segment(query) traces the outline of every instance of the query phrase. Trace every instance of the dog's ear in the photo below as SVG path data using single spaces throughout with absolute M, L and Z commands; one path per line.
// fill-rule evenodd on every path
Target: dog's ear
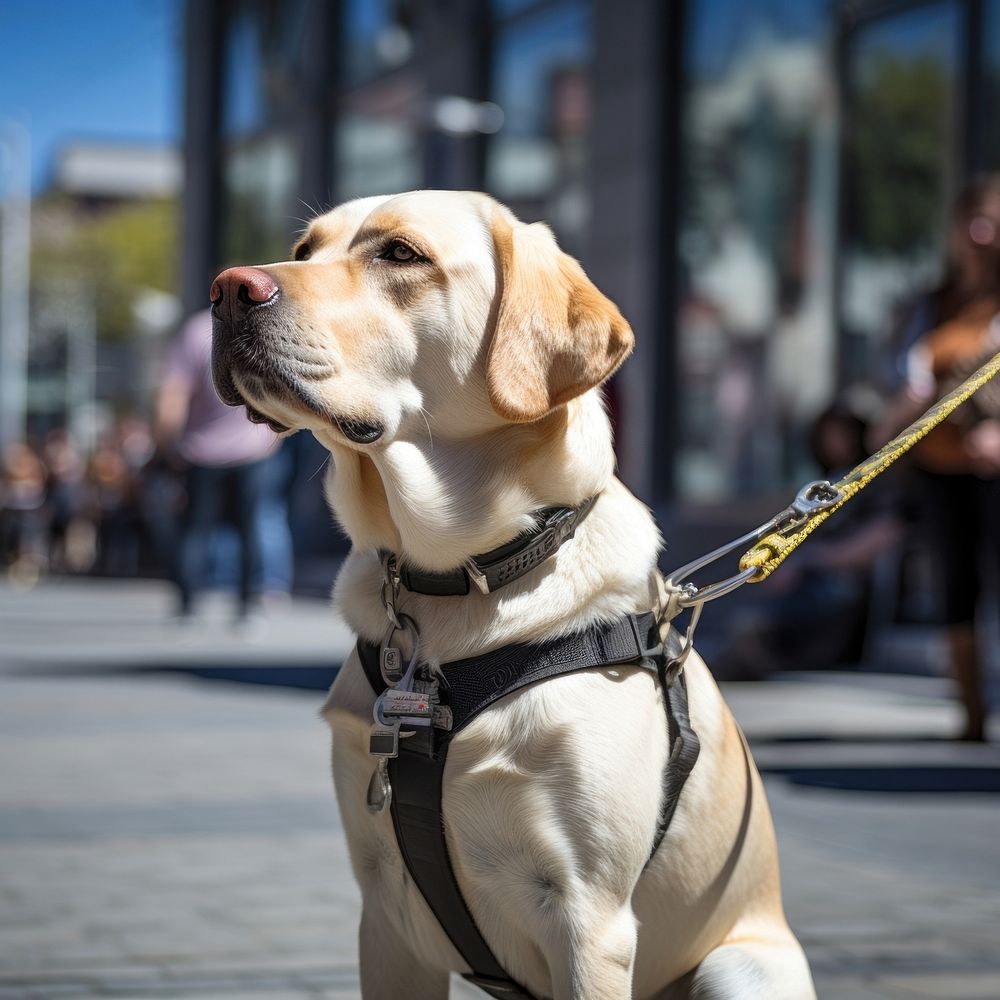
M 631 329 L 614 304 L 601 293 L 587 277 L 578 262 L 559 249 L 549 229 L 541 224 L 524 225 L 503 211 L 495 211 L 492 222 L 499 282 L 495 325 L 485 367 L 490 402 L 498 414 L 511 422 L 531 422 L 609 378 L 630 352 L 635 340 Z

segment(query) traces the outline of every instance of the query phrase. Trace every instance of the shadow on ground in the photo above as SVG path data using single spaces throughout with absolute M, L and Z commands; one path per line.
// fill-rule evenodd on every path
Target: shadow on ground
M 835 791 L 914 794 L 1000 794 L 1000 766 L 891 764 L 878 766 L 833 764 L 825 766 L 771 765 L 757 763 L 763 774 L 781 778 L 795 786 Z M 135 664 L 127 663 L 100 666 L 88 664 L 68 668 L 64 665 L 36 665 L 27 670 L 14 670 L 15 675 L 38 677 L 145 675 L 184 674 L 213 682 L 224 682 L 320 691 L 328 689 L 342 665 L 328 662 L 285 664 L 278 662 L 256 661 L 252 664 L 201 662 L 179 658 Z M 930 742 L 943 745 L 954 741 L 919 733 L 889 733 L 845 735 L 795 733 L 758 737 L 751 740 L 752 747 L 843 744 L 881 746 L 925 744 Z
M 978 766 L 917 766 L 895 765 L 874 767 L 857 766 L 805 767 L 761 767 L 763 773 L 784 778 L 794 785 L 832 790 L 889 793 L 936 793 L 959 794 L 1000 792 L 1000 768 Z
M 140 664 L 125 663 L 105 666 L 83 665 L 69 667 L 61 665 L 36 665 L 29 668 L 8 670 L 8 676 L 56 678 L 70 676 L 82 676 L 97 677 L 176 674 L 185 674 L 209 680 L 310 690 L 328 690 L 340 669 L 340 664 L 331 666 L 329 662 L 314 665 L 306 664 L 255 663 L 251 665 L 230 665 L 171 662 L 147 662 Z

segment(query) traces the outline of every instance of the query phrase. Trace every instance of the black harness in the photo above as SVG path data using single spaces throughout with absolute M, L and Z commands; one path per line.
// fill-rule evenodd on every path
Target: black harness
M 662 688 L 668 734 L 668 760 L 664 772 L 661 811 L 650 853 L 651 860 L 666 833 L 685 782 L 699 756 L 699 741 L 689 722 L 686 685 L 682 671 L 684 642 L 672 627 L 662 643 L 658 622 L 652 613 L 631 614 L 609 623 L 596 623 L 575 634 L 538 643 L 517 643 L 474 657 L 441 664 L 435 678 L 427 667 L 421 668 L 423 680 L 434 693 L 434 725 L 418 729 L 399 742 L 398 755 L 388 761 L 393 823 L 400 851 L 409 872 L 441 926 L 472 972 L 463 976 L 495 998 L 535 998 L 507 974 L 480 933 L 462 895 L 448 855 L 442 809 L 442 789 L 448 751 L 452 739 L 490 705 L 523 687 L 557 676 L 600 667 L 626 664 L 653 672 Z M 485 575 L 489 583 L 514 580 L 551 554 L 573 531 L 594 503 L 578 508 L 560 508 L 542 513 L 539 530 L 509 544 L 500 560 L 481 556 L 470 562 L 473 569 L 464 580 L 465 594 L 477 568 L 494 568 Z M 357 649 L 361 664 L 376 697 L 387 690 L 379 645 L 359 639 Z M 407 589 L 427 593 L 421 586 L 432 575 L 432 594 L 441 595 L 444 574 L 418 575 L 401 576 Z M 503 573 L 503 563 L 513 558 L 527 568 L 515 573 Z M 517 542 L 534 553 L 518 559 Z M 462 586 L 457 570 L 450 585 Z M 536 535 L 547 534 L 540 544 Z

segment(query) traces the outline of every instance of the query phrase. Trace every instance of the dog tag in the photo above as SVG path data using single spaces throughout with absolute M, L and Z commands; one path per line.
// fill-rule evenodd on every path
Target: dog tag
M 371 755 L 384 759 L 398 756 L 399 738 L 399 723 L 391 726 L 376 724 L 371 728 L 369 742 L 369 751 Z
M 388 762 L 386 757 L 381 757 L 378 762 L 369 782 L 366 798 L 366 802 L 369 812 L 374 813 L 382 812 L 391 801 L 392 790 L 388 775 Z
M 422 719 L 430 719 L 433 714 L 433 705 L 430 699 L 426 694 L 415 691 L 403 691 L 389 688 L 381 697 L 381 713 L 383 717 L 393 718 Z
M 380 660 L 380 666 L 382 677 L 390 686 L 399 682 L 403 674 L 403 662 L 401 649 L 394 647 L 386 646 L 381 649 Z

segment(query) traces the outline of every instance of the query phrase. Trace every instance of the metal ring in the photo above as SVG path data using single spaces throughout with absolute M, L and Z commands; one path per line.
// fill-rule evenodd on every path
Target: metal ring
M 418 661 L 420 631 L 412 617 L 403 613 L 398 615 L 399 622 L 398 626 L 390 624 L 381 645 L 382 650 L 387 648 L 396 632 L 403 631 L 410 634 L 412 647 L 409 661 L 399 680 L 393 683 L 383 672 L 382 677 L 388 687 L 397 687 L 407 675 L 413 673 Z

